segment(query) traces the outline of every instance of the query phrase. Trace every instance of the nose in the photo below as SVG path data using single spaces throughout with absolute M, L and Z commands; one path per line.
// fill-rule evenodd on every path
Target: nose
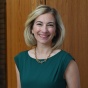
M 42 32 L 48 32 L 48 29 L 46 25 L 43 25 L 42 28 Z

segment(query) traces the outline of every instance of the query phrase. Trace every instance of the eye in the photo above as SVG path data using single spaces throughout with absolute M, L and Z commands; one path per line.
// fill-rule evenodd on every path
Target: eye
M 55 26 L 52 24 L 48 25 L 51 26 Z
M 43 25 L 39 23 L 38 23 L 37 25 Z
M 54 24 L 49 24 L 46 26 L 54 27 Z
M 38 26 L 42 26 L 42 24 L 41 23 L 37 23 Z

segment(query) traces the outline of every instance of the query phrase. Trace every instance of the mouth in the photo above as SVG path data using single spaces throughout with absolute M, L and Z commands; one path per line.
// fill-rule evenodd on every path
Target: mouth
M 51 35 L 42 34 L 39 34 L 40 37 L 43 38 L 47 38 Z

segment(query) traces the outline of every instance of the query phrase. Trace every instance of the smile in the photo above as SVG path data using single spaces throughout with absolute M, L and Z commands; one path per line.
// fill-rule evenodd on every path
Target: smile
M 48 38 L 50 36 L 48 35 L 39 34 L 40 37 L 43 38 Z

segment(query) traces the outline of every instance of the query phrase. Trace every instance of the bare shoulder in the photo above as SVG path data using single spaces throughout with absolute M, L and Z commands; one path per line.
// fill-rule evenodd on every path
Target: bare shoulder
M 71 73 L 71 75 L 76 72 L 78 72 L 78 67 L 77 63 L 73 60 L 71 60 L 65 72 L 66 77 L 68 74 L 69 73 Z
M 17 80 L 17 88 L 21 88 L 20 78 L 20 74 L 16 64 L 15 65 L 16 72 Z
M 69 88 L 80 88 L 80 82 L 79 71 L 77 63 L 73 60 L 69 63 L 69 64 L 65 72 L 65 77 L 68 87 Z

